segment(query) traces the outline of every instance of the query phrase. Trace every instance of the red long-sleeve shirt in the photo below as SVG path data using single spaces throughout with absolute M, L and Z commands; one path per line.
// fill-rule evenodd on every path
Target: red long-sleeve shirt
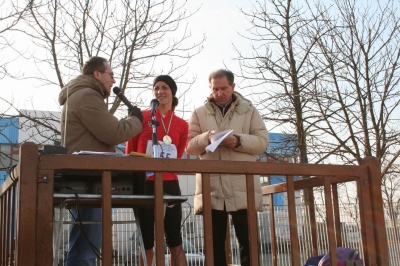
M 164 122 L 165 128 L 168 132 L 168 136 L 170 136 L 172 140 L 172 144 L 175 144 L 177 151 L 177 158 L 181 158 L 184 152 L 188 136 L 188 123 L 184 120 L 176 116 L 170 109 L 164 118 L 163 116 L 162 118 L 157 108 L 155 113 L 156 119 L 160 124 L 157 128 L 157 137 L 160 142 L 166 134 L 166 133 L 160 119 Z M 153 128 L 149 124 L 150 120 L 151 122 L 150 110 L 142 110 L 143 118 L 143 123 L 142 121 L 143 131 L 138 135 L 137 135 L 126 143 L 125 153 L 128 154 L 133 151 L 142 153 L 146 153 L 147 143 L 152 140 Z M 177 173 L 164 172 L 163 175 L 163 180 L 177 180 Z M 154 180 L 154 176 L 150 176 L 146 179 L 150 180 Z M 171 125 L 169 126 L 171 115 L 173 116 L 171 121 Z

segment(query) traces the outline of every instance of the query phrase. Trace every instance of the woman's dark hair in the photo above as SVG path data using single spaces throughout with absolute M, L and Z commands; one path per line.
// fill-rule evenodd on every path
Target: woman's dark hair
M 174 111 L 179 102 L 178 98 L 175 96 L 174 95 L 172 102 L 172 111 Z
M 94 57 L 90 57 L 85 63 L 82 69 L 82 74 L 87 75 L 93 75 L 95 70 L 102 72 L 106 71 L 105 70 L 105 68 L 104 63 L 109 62 L 104 58 L 96 56 L 92 56 Z

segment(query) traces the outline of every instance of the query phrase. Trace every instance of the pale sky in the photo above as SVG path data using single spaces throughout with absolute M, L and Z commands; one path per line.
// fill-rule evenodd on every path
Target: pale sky
M 193 86 L 191 92 L 192 108 L 197 107 L 203 103 L 210 91 L 208 87 L 208 76 L 210 72 L 219 68 L 223 68 L 224 64 L 231 70 L 238 73 L 240 68 L 237 61 L 232 60 L 237 55 L 233 48 L 233 43 L 238 47 L 248 50 L 250 46 L 248 42 L 239 36 L 238 32 L 244 33 L 249 26 L 244 16 L 240 13 L 239 8 L 246 6 L 250 8 L 248 1 L 236 0 L 189 0 L 186 7 L 193 10 L 201 5 L 201 9 L 189 21 L 189 27 L 193 35 L 197 34 L 201 35 L 205 34 L 206 38 L 202 52 L 191 60 L 188 66 L 187 74 L 189 79 L 194 76 L 197 76 L 197 81 Z M 0 88 L 2 97 L 11 100 L 13 97 L 19 109 L 30 109 L 56 111 L 60 108 L 57 101 L 59 90 L 49 89 L 49 87 L 38 87 L 32 80 L 20 81 L 14 81 L 6 78 L 0 80 Z M 10 65 L 14 70 L 17 69 L 30 73 L 37 73 L 37 68 L 33 62 L 24 62 L 23 65 L 17 64 Z M 16 45 L 21 45 L 19 49 L 24 49 L 23 40 L 16 40 Z M 186 114 L 184 118 L 188 119 L 190 114 Z

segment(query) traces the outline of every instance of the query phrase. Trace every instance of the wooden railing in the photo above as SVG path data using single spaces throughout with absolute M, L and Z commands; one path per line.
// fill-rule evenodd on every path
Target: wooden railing
M 54 170 L 96 170 L 102 172 L 102 265 L 112 265 L 111 198 L 111 171 L 155 171 L 155 200 L 156 246 L 163 246 L 163 185 L 161 177 L 163 171 L 183 173 L 202 173 L 203 195 L 210 195 L 210 173 L 231 174 L 246 174 L 250 246 L 251 265 L 259 265 L 257 216 L 254 207 L 254 199 L 253 175 L 261 175 L 265 176 L 276 175 L 286 176 L 287 183 L 263 187 L 263 194 L 271 196 L 275 193 L 286 191 L 288 196 L 288 202 L 290 225 L 290 237 L 292 265 L 301 265 L 297 228 L 295 205 L 295 190 L 303 190 L 308 196 L 310 204 L 310 228 L 312 239 L 312 255 L 318 254 L 313 187 L 323 187 L 325 199 L 330 253 L 334 255 L 337 246 L 341 246 L 341 241 L 338 195 L 338 184 L 352 181 L 356 181 L 361 225 L 364 265 L 373 266 L 388 266 L 388 251 L 381 192 L 380 167 L 376 158 L 366 158 L 360 166 L 324 165 L 275 163 L 188 160 L 151 158 L 68 155 L 39 155 L 37 146 L 32 143 L 26 143 L 21 146 L 19 163 L 10 176 L 0 188 L 0 265 L 19 265 L 23 266 L 38 265 L 52 265 L 53 254 Z M 213 265 L 212 229 L 211 222 L 211 197 L 203 197 L 204 215 L 205 266 Z M 273 209 L 271 205 L 271 225 L 272 253 L 276 253 L 276 243 L 273 214 Z M 164 262 L 164 248 L 156 250 L 156 261 Z M 336 265 L 336 255 L 331 257 L 331 265 Z M 309 177 L 295 182 L 294 176 Z M 274 256 L 273 265 L 277 265 L 276 256 Z

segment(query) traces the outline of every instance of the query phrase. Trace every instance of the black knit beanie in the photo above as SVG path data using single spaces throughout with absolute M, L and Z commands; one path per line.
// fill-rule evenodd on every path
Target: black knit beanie
M 174 80 L 168 75 L 160 75 L 155 78 L 153 82 L 153 89 L 157 82 L 162 81 L 166 83 L 168 85 L 172 92 L 172 95 L 175 96 L 177 91 L 177 86 Z

